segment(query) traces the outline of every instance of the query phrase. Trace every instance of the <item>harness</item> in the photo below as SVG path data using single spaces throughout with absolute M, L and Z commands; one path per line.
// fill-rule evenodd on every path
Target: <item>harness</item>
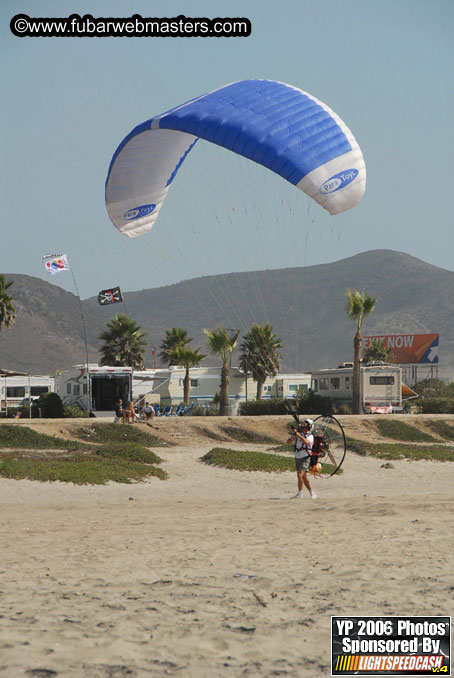
M 314 441 L 312 446 L 311 453 L 310 467 L 316 466 L 319 461 L 319 457 L 323 457 L 327 454 L 325 450 L 326 442 L 324 436 L 319 434 L 313 434 Z
M 300 438 L 296 437 L 294 447 L 295 455 L 296 457 L 296 452 L 304 451 L 306 452 L 306 456 L 310 456 L 311 454 L 311 450 L 314 448 L 309 446 L 300 439 Z

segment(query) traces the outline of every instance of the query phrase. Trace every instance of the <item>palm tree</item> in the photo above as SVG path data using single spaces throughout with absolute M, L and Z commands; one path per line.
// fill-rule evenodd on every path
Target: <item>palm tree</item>
M 107 323 L 107 329 L 98 337 L 106 343 L 100 348 L 101 358 L 101 365 L 124 366 L 130 366 L 136 369 L 143 369 L 144 365 L 144 352 L 147 343 L 139 325 L 128 315 L 124 314 L 119 314 Z
M 257 383 L 257 390 L 256 397 L 258 401 L 262 398 L 263 390 L 263 386 L 267 376 L 275 376 L 278 372 L 280 368 L 280 361 L 282 357 L 278 350 L 282 348 L 281 340 L 273 334 L 272 328 L 270 324 L 262 325 L 254 324 L 249 332 L 244 335 L 241 347 L 240 366 L 245 373 L 251 370 L 253 378 Z
M 229 396 L 229 382 L 230 382 L 228 361 L 236 347 L 240 330 L 235 330 L 231 337 L 228 336 L 226 328 L 221 327 L 214 330 L 204 329 L 204 332 L 207 338 L 207 342 L 210 353 L 220 356 L 222 361 L 220 393 L 220 416 L 228 416 L 230 413 Z
M 347 290 L 346 307 L 346 313 L 348 317 L 356 321 L 356 331 L 354 339 L 354 354 L 353 377 L 353 414 L 358 414 L 362 413 L 360 388 L 360 374 L 361 344 L 362 341 L 361 332 L 362 323 L 365 316 L 369 314 L 374 310 L 376 303 L 376 298 L 372 297 L 366 293 L 355 290 Z
M 9 329 L 10 329 L 15 321 L 16 315 L 16 309 L 14 305 L 12 297 L 9 296 L 8 291 L 9 287 L 14 283 L 12 281 L 6 282 L 3 274 L 0 274 L 0 330 L 3 324 Z
M 174 362 L 175 358 L 170 358 L 170 353 L 179 347 L 187 346 L 192 340 L 188 335 L 186 330 L 180 328 L 172 327 L 171 330 L 167 330 L 164 338 L 160 346 L 161 351 L 159 356 L 164 363 L 170 366 L 182 363 Z
M 394 356 L 391 350 L 386 348 L 383 340 L 379 339 L 371 342 L 364 353 L 363 358 L 363 362 L 381 361 L 389 363 L 393 361 Z
M 198 366 L 201 361 L 207 356 L 200 353 L 200 347 L 193 349 L 187 346 L 178 346 L 178 347 L 169 352 L 169 358 L 172 362 L 170 364 L 182 365 L 185 369 L 185 376 L 183 382 L 183 391 L 184 395 L 183 398 L 184 404 L 189 404 L 190 380 L 190 368 Z

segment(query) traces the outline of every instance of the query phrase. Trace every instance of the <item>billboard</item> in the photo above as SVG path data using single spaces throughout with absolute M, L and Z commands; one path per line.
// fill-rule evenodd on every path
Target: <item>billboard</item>
M 397 364 L 438 364 L 439 360 L 438 350 L 439 348 L 439 334 L 397 334 L 395 335 L 381 335 L 367 336 L 363 337 L 363 348 L 367 349 L 373 341 L 382 340 L 386 349 L 390 350 L 393 355 L 393 362 Z

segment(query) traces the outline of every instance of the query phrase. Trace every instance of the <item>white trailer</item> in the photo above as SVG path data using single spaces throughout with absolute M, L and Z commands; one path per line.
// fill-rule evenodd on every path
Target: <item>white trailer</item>
M 72 405 L 88 411 L 97 412 L 113 412 L 115 408 L 115 403 L 120 397 L 124 403 L 132 399 L 132 367 L 121 367 L 101 366 L 94 364 L 84 365 L 75 366 L 58 374 L 55 380 L 55 389 L 65 405 Z
M 133 389 L 134 398 L 140 398 L 144 401 L 159 402 L 164 405 L 177 405 L 182 404 L 184 395 L 183 386 L 186 368 L 179 366 L 172 367 L 134 372 Z M 212 403 L 216 393 L 220 391 L 221 368 L 204 366 L 190 368 L 190 402 L 202 405 Z M 294 398 L 297 393 L 307 391 L 311 383 L 311 374 L 279 374 L 274 377 L 267 377 L 264 384 L 262 398 L 267 399 L 279 397 L 288 398 Z M 246 381 L 246 375 L 237 367 L 230 367 L 229 397 L 232 413 L 236 412 L 241 401 L 255 399 L 257 385 L 250 374 Z
M 9 376 L 4 374 L 0 376 L 0 410 L 6 410 L 10 407 L 16 407 L 23 404 L 27 404 L 36 400 L 44 393 L 53 392 L 55 389 L 55 381 L 54 377 L 43 375 L 20 375 Z
M 362 407 L 366 413 L 388 413 L 401 410 L 402 406 L 402 388 L 401 367 L 397 365 L 369 363 L 360 367 L 360 386 Z M 320 369 L 312 374 L 312 391 L 321 396 L 327 396 L 337 403 L 352 404 L 353 392 L 353 363 L 344 363 L 337 368 Z

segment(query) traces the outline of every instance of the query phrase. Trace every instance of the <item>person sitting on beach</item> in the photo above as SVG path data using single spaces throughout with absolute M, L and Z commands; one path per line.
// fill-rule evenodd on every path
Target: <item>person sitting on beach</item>
M 123 411 L 123 423 L 134 423 L 136 415 L 134 408 L 134 406 L 132 401 L 130 401 L 127 406 Z
M 115 404 L 115 414 L 114 423 L 117 423 L 121 421 L 123 416 L 123 403 L 121 398 L 118 398 L 118 399 Z
M 294 429 L 292 434 L 287 443 L 294 443 L 294 452 L 298 483 L 298 491 L 295 498 L 303 498 L 303 486 L 307 487 L 311 499 L 318 498 L 315 492 L 312 488 L 307 473 L 310 466 L 312 445 L 313 447 L 314 438 L 311 432 L 313 421 L 309 419 L 306 419 Z
M 142 411 L 144 416 L 147 420 L 153 419 L 155 415 L 155 411 L 153 407 L 148 401 Z

